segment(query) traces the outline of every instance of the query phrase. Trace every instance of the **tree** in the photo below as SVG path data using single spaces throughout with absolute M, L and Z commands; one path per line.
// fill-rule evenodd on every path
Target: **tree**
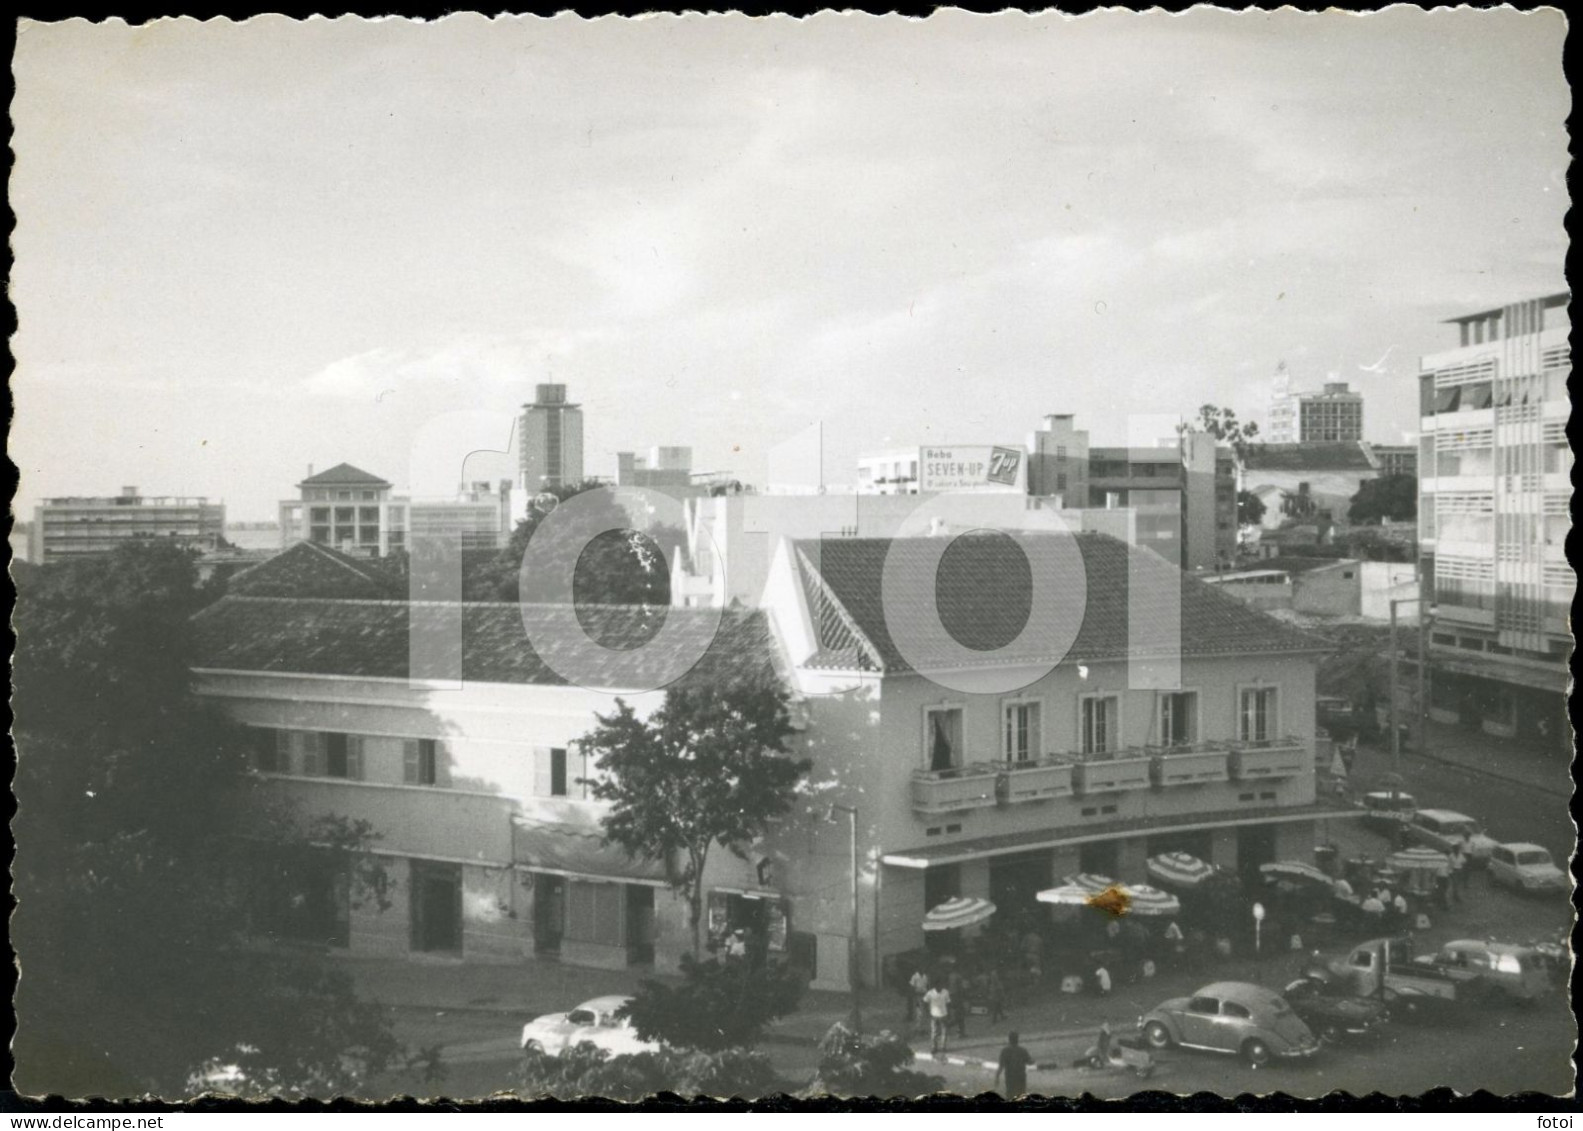
M 1415 475 L 1397 474 L 1364 481 L 1350 501 L 1348 517 L 1353 524 L 1370 524 L 1385 521 L 1411 521 L 1417 516 L 1418 484 Z
M 574 600 L 579 604 L 647 605 L 662 609 L 670 604 L 669 557 L 684 538 L 674 527 L 656 526 L 644 533 L 634 528 L 636 521 L 609 494 L 603 494 L 586 514 L 580 512 L 564 538 L 568 550 L 584 549 L 574 566 Z M 518 523 L 505 549 L 486 555 L 463 555 L 463 599 L 474 601 L 518 601 L 520 572 L 526 548 L 549 511 L 531 507 L 528 516 Z M 551 488 L 548 493 L 561 502 L 602 486 L 594 481 Z M 594 530 L 617 526 L 588 541 Z
M 596 716 L 599 725 L 581 741 L 594 756 L 598 775 L 587 782 L 594 797 L 612 804 L 603 821 L 605 837 L 633 854 L 667 861 L 673 887 L 688 898 L 694 957 L 702 957 L 703 878 L 711 846 L 748 841 L 762 834 L 767 821 L 790 811 L 797 786 L 812 763 L 787 757 L 787 740 L 792 732 L 785 692 L 778 686 L 745 679 L 722 686 L 670 688 L 661 707 L 646 722 L 621 698 L 614 713 Z
M 805 1096 L 833 1095 L 838 1096 L 915 1097 L 943 1090 L 944 1078 L 919 1072 L 908 1067 L 914 1062 L 914 1053 L 909 1044 L 888 1030 L 867 1037 L 838 1022 L 826 1034 L 819 1044 L 820 1060 L 816 1075 L 804 1091 Z
M 1238 510 L 1238 523 L 1242 526 L 1251 526 L 1260 524 L 1266 511 L 1266 506 L 1258 495 L 1250 491 L 1243 490 L 1238 492 L 1237 500 Z
M 630 1017 L 640 1037 L 687 1049 L 713 1051 L 754 1046 L 770 1021 L 794 1012 L 804 988 L 801 978 L 781 963 L 713 958 L 701 961 L 685 954 L 681 961 L 684 982 L 675 986 L 647 979 L 623 1010 L 623 1016 Z
M 352 825 L 302 827 L 262 801 L 245 731 L 199 701 L 190 688 L 189 615 L 203 601 L 191 555 L 166 543 L 130 544 L 102 558 L 45 567 L 19 579 L 14 703 L 17 777 L 14 943 L 23 968 L 18 990 L 17 1081 L 23 1091 L 177 1095 L 207 1079 L 217 1063 L 246 1065 L 230 1083 L 288 1091 L 327 1087 L 339 1090 L 396 1062 L 403 1052 L 381 1010 L 357 1005 L 346 973 L 306 960 L 293 960 L 248 946 L 248 893 L 242 878 L 252 862 L 317 841 L 315 851 L 348 858 L 367 843 L 368 829 Z
M 1233 410 L 1205 403 L 1199 410 L 1198 429 L 1212 435 L 1219 441 L 1232 447 L 1239 458 L 1245 456 L 1247 449 L 1256 441 L 1259 430 L 1255 422 L 1240 423 Z M 1193 426 L 1183 423 L 1178 430 L 1185 431 Z

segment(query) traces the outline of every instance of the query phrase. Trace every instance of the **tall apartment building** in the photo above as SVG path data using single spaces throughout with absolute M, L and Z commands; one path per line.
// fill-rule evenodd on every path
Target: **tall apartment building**
M 1377 459 L 1380 478 L 1402 475 L 1417 477 L 1418 472 L 1418 446 L 1410 444 L 1394 445 L 1370 444 L 1368 446 Z
M 1421 418 L 1419 531 L 1423 589 L 1434 601 L 1431 635 L 1431 712 L 1438 719 L 1550 745 L 1559 753 L 1571 750 L 1564 702 L 1570 637 L 1567 620 L 1576 581 L 1563 551 L 1569 527 L 1570 461 L 1565 431 L 1569 408 L 1566 385 L 1570 370 L 1568 292 L 1449 319 L 1460 331 L 1459 347 L 1422 358 L 1419 373 Z
M 519 486 L 526 498 L 546 489 L 579 482 L 584 479 L 583 433 L 583 416 L 580 406 L 566 401 L 566 386 L 562 384 L 538 384 L 534 401 L 523 406 L 519 430 L 520 461 Z
M 1364 404 L 1362 394 L 1351 391 L 1347 382 L 1326 382 L 1321 392 L 1304 392 L 1291 390 L 1289 378 L 1283 372 L 1278 378 L 1271 405 L 1268 433 L 1265 438 L 1269 443 L 1321 443 L 1354 442 L 1363 439 Z
M 41 564 L 108 553 L 126 541 L 168 539 L 185 547 L 213 551 L 225 534 L 225 504 L 209 502 L 205 497 L 144 497 L 135 486 L 126 486 L 116 496 L 48 498 L 35 507 L 26 560 Z

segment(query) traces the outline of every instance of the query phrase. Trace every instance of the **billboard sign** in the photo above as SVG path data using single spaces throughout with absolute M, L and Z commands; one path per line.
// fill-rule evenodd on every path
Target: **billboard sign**
M 994 445 L 955 445 L 920 448 L 919 490 L 925 492 L 941 492 L 975 490 L 1020 490 L 1024 484 L 1024 453 L 1020 448 Z

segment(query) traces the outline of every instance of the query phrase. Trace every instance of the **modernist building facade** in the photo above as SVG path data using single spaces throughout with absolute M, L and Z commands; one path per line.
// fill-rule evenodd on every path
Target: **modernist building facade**
M 666 649 L 606 652 L 599 678 L 568 682 L 534 648 L 554 639 L 554 610 L 506 605 L 438 606 L 386 600 L 228 597 L 198 615 L 199 690 L 256 731 L 257 770 L 303 811 L 364 819 L 379 836 L 372 849 L 395 881 L 390 907 L 354 906 L 347 874 L 303 875 L 285 903 L 314 914 L 265 916 L 274 929 L 352 952 L 506 961 L 548 957 L 584 965 L 673 967 L 690 942 L 685 904 L 667 885 L 665 861 L 633 860 L 601 842 L 599 804 L 578 781 L 591 773 L 579 742 L 620 696 L 645 713 L 660 703 L 668 649 L 696 647 L 703 658 L 683 679 L 777 678 L 793 693 L 799 729 L 793 751 L 814 763 L 806 801 L 759 842 L 714 850 L 706 877 L 711 932 L 747 924 L 831 989 L 874 978 L 884 958 L 921 947 L 924 912 L 952 894 L 986 894 L 1011 917 L 1042 915 L 1036 890 L 1081 869 L 1139 881 L 1147 854 L 1181 848 L 1231 868 L 1309 855 L 1326 808 L 1314 799 L 1314 641 L 1103 534 L 892 538 L 777 541 L 758 610 L 670 609 Z M 902 599 L 899 614 L 882 600 L 888 558 L 915 566 L 945 553 L 939 615 L 975 658 L 911 658 L 897 642 L 926 601 Z M 1043 625 L 1017 633 L 1034 604 L 1027 562 L 1057 546 L 1066 572 L 1058 602 L 1069 607 L 1086 584 L 1086 606 L 1069 639 Z M 457 618 L 461 683 L 408 679 L 413 617 Z M 849 831 L 829 821 L 831 802 L 856 810 L 860 880 L 858 970 L 850 970 Z M 621 609 L 594 611 L 601 639 L 627 632 Z M 349 572 L 320 554 L 295 568 Z
M 299 497 L 279 503 L 279 535 L 282 548 L 304 540 L 356 556 L 384 557 L 410 549 L 417 539 L 438 540 L 465 550 L 494 550 L 506 544 L 512 525 L 512 483 L 476 482 L 461 489 L 454 498 L 420 499 L 394 494 L 391 482 L 344 462 L 318 474 L 311 474 L 298 484 Z
M 1431 713 L 1440 720 L 1548 745 L 1561 755 L 1572 749 L 1564 701 L 1571 639 L 1567 624 L 1576 578 L 1563 553 L 1569 518 L 1571 459 L 1564 431 L 1570 408 L 1565 385 L 1570 374 L 1568 293 L 1452 318 L 1460 333 L 1459 347 L 1422 358 L 1419 377 L 1421 415 L 1419 533 L 1424 590 L 1434 601 L 1431 635 Z
M 1364 433 L 1364 400 L 1361 394 L 1353 391 L 1346 382 L 1326 382 L 1320 392 L 1292 390 L 1289 376 L 1283 373 L 1278 377 L 1272 400 L 1267 438 L 1269 443 L 1336 443 L 1361 441 Z
M 109 553 L 124 542 L 160 539 L 198 550 L 215 550 L 225 535 L 225 505 L 200 497 L 151 497 L 141 495 L 135 486 L 127 486 L 116 496 L 48 498 L 36 506 L 28 535 L 26 561 L 43 564 Z
M 543 490 L 581 482 L 584 478 L 583 414 L 580 406 L 567 401 L 565 384 L 545 384 L 536 385 L 534 401 L 523 406 L 519 424 L 519 468 L 518 485 L 526 500 Z

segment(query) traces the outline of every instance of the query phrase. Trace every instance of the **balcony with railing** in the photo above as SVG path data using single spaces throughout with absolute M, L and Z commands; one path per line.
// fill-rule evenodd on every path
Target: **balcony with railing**
M 927 814 L 944 813 L 996 805 L 996 783 L 1005 766 L 992 763 L 975 763 L 939 770 L 915 770 L 912 779 L 913 810 Z
M 1224 742 L 1175 745 L 1170 747 L 1151 748 L 1151 783 L 1163 788 L 1187 785 L 1229 781 L 1228 746 Z
M 1312 770 L 1312 762 L 1307 746 L 1300 738 L 1292 735 L 1252 742 L 1235 742 L 1230 744 L 1230 772 L 1233 779 L 1239 781 L 1266 780 L 1298 776 Z
M 1074 768 L 1072 760 L 1056 754 L 1032 761 L 1009 763 L 1005 768 L 1006 781 L 1005 795 L 1009 803 L 1041 801 L 1073 795 L 1074 787 Z
M 1074 781 L 1077 793 L 1081 796 L 1148 788 L 1151 783 L 1152 756 L 1146 750 L 1139 748 L 1128 748 L 1109 753 L 1082 755 L 1074 769 Z

